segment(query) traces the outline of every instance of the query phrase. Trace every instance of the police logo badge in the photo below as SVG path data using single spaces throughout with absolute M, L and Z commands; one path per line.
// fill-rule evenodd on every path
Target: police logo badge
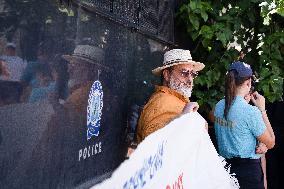
M 91 139 L 93 136 L 97 136 L 99 135 L 100 127 L 100 122 L 102 113 L 103 103 L 103 92 L 101 83 L 98 80 L 94 82 L 91 88 L 89 95 L 87 111 L 87 140 Z

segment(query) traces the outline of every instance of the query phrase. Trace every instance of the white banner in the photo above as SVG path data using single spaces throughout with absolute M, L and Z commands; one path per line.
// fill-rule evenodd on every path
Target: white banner
M 188 113 L 173 121 L 163 128 L 147 137 L 138 147 L 128 160 L 122 163 L 118 169 L 114 172 L 111 178 L 100 184 L 91 188 L 93 189 L 232 189 L 239 188 L 235 181 L 225 169 L 223 164 L 215 149 L 205 128 L 205 120 L 197 113 Z

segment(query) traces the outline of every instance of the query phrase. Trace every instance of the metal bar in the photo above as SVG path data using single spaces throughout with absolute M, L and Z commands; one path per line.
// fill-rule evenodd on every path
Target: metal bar
M 107 19 L 120 25 L 129 29 L 133 32 L 137 32 L 159 42 L 172 46 L 178 46 L 173 41 L 169 41 L 159 36 L 148 31 L 145 28 L 140 26 L 139 13 L 140 15 L 141 7 L 140 0 L 139 1 L 138 9 L 137 14 L 137 23 L 135 22 L 130 22 L 130 21 L 126 19 L 113 14 L 111 11 L 109 12 L 104 11 L 94 6 L 89 6 L 86 4 L 82 3 L 82 1 L 78 0 L 72 0 L 73 4 L 78 7 L 80 6 L 80 7 L 89 12 L 94 13 L 103 17 L 106 19 Z M 113 2 L 112 0 L 112 5 L 109 6 L 113 6 Z

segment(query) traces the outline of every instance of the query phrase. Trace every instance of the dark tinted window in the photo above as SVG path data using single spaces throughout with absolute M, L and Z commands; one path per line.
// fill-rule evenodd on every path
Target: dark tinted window
M 99 182 L 110 175 L 113 170 L 123 161 L 126 151 L 127 112 L 134 103 L 142 106 L 152 91 L 154 83 L 158 83 L 159 79 L 151 75 L 151 70 L 161 64 L 163 52 L 167 47 L 163 41 L 172 41 L 172 10 L 169 1 L 158 4 L 159 1 L 135 1 L 133 5 L 127 1 L 82 1 L 83 4 L 61 4 L 57 1 L 51 0 L 0 0 L 0 61 L 0 184 L 1 188 L 72 188 L 80 186 L 87 187 Z M 120 9 L 130 11 L 125 14 Z M 162 6 L 163 10 L 157 8 Z

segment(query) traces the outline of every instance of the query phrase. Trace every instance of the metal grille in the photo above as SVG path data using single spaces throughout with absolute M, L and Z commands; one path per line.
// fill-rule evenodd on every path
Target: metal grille
M 174 0 L 111 0 L 78 0 L 76 3 L 94 12 L 98 13 L 135 30 L 150 36 L 168 43 L 173 43 L 174 11 Z

